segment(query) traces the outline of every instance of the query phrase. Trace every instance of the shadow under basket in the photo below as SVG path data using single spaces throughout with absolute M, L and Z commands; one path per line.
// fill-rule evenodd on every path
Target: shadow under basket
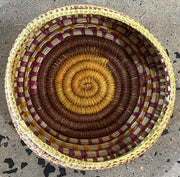
M 8 58 L 5 80 L 6 99 L 13 122 L 18 133 L 30 149 L 43 158 L 54 163 L 62 166 L 84 170 L 91 170 L 109 168 L 125 163 L 139 156 L 149 149 L 161 134 L 169 120 L 172 113 L 175 96 L 175 81 L 172 66 L 168 57 L 164 50 L 157 40 L 152 34 L 137 22 L 122 14 L 107 8 L 87 5 L 72 5 L 50 11 L 41 15 L 30 22 L 17 38 Z

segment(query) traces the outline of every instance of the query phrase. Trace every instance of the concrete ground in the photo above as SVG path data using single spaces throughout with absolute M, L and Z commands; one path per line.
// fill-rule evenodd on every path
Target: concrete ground
M 0 177 L 39 177 L 43 176 L 48 177 L 68 177 L 72 176 L 77 177 L 120 177 L 180 177 L 180 103 L 180 48 L 179 44 L 180 32 L 180 0 L 150 0 L 80 0 L 28 0 L 0 0 Z M 6 104 L 3 81 L 4 83 L 4 78 L 5 68 L 9 52 L 16 37 L 26 25 L 30 21 L 35 17 L 42 13 L 54 8 L 71 4 L 91 4 L 108 7 L 124 13 L 140 22 L 142 24 L 154 34 L 165 48 L 173 64 L 174 70 L 176 77 L 177 94 L 174 112 L 170 122 L 163 134 L 150 150 L 140 157 L 129 163 L 115 168 L 99 171 L 82 171 L 59 167 L 43 160 L 37 156 L 22 142 L 14 129 Z

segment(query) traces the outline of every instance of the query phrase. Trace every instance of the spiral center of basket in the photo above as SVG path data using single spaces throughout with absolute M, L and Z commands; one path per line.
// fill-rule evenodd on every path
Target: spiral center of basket
M 85 79 L 81 81 L 80 81 L 79 85 L 80 85 L 82 89 L 89 90 L 92 88 L 92 84 L 90 80 L 89 82 L 88 79 L 89 78 Z
M 75 113 L 82 114 L 91 114 L 96 113 L 100 111 L 106 107 L 112 100 L 114 96 L 115 88 L 115 84 L 114 79 L 111 72 L 106 65 L 109 61 L 105 58 L 94 54 L 81 54 L 68 58 L 60 67 L 56 75 L 55 84 L 57 95 L 62 104 L 69 110 Z

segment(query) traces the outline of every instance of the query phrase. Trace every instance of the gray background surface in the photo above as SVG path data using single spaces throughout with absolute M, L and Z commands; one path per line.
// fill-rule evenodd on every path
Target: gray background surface
M 0 0 L 0 177 L 6 177 L 10 176 L 13 177 L 57 177 L 71 177 L 69 176 L 79 177 L 83 176 L 88 177 L 139 177 L 180 177 L 180 110 L 180 48 L 179 43 L 180 39 L 180 0 L 108 0 L 66 0 L 62 1 L 58 0 Z M 35 17 L 49 10 L 66 5 L 70 5 L 72 4 L 91 4 L 108 7 L 124 13 L 125 14 L 138 21 L 154 34 L 165 48 L 173 64 L 174 70 L 176 76 L 177 92 L 175 108 L 171 120 L 163 134 L 150 150 L 147 151 L 144 155 L 133 161 L 115 168 L 99 171 L 80 171 L 67 168 L 65 169 L 52 164 L 43 160 L 36 155 L 21 141 L 14 128 L 6 105 L 4 90 L 4 78 L 5 68 L 9 52 L 17 36 L 26 25 Z

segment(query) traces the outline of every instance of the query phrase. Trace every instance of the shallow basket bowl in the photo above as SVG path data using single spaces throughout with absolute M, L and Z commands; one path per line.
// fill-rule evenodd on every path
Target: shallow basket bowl
M 163 48 L 154 36 L 141 25 L 123 14 L 107 8 L 87 5 L 72 5 L 50 11 L 41 15 L 30 22 L 17 38 L 10 53 L 8 60 L 5 79 L 5 90 L 8 107 L 15 127 L 22 140 L 38 155 L 47 160 L 62 166 L 84 170 L 91 170 L 109 168 L 125 163 L 139 156 L 149 149 L 161 134 L 169 120 L 172 113 L 175 96 L 175 81 L 172 66 L 168 57 Z

